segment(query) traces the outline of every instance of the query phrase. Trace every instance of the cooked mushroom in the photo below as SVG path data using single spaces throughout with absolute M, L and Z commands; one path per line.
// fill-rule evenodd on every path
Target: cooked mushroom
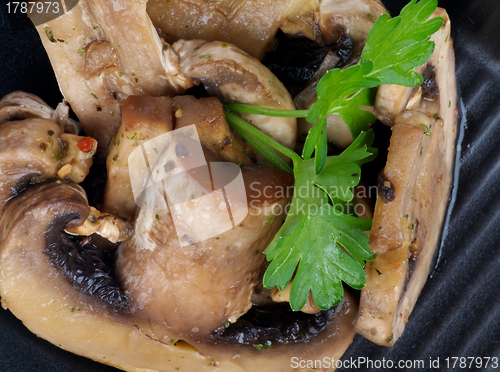
M 326 44 L 331 44 L 339 41 L 344 33 L 348 34 L 362 48 L 370 30 L 377 17 L 388 12 L 380 0 L 326 0 L 321 2 L 319 12 L 319 26 L 324 40 Z
M 150 95 L 157 96 L 180 93 L 192 85 L 189 81 L 178 74 L 177 65 L 178 57 L 161 41 L 146 12 L 146 2 L 138 0 L 129 1 L 117 6 L 114 1 L 81 0 L 71 11 L 47 23 L 36 26 L 49 57 L 62 92 L 80 121 L 87 134 L 97 139 L 101 145 L 99 152 L 103 155 L 107 149 L 107 145 L 121 123 L 121 108 L 124 100 L 130 95 Z M 47 36 L 48 30 L 53 35 L 51 39 Z
M 0 124 L 4 122 L 24 119 L 29 118 L 42 118 L 51 120 L 60 125 L 64 132 L 74 134 L 78 134 L 81 128 L 79 123 L 69 117 L 69 108 L 66 101 L 60 102 L 55 111 L 45 103 L 45 102 L 35 95 L 21 91 L 15 91 L 5 96 L 0 101 Z
M 145 142 L 173 129 L 172 99 L 165 97 L 151 97 L 131 96 L 124 103 L 122 115 L 122 124 L 110 143 L 107 161 L 107 181 L 104 193 L 103 211 L 123 217 L 131 221 L 135 214 L 136 204 L 131 187 L 128 161 L 131 152 Z M 134 177 L 140 177 L 145 175 L 134 175 Z
M 28 118 L 40 118 L 51 119 L 54 112 L 46 103 L 37 96 L 33 94 L 21 91 L 15 91 L 8 94 L 0 100 L 0 124 L 9 121 L 20 120 Z
M 277 287 L 274 287 L 271 291 L 271 296 L 273 301 L 278 302 L 290 302 L 290 293 L 293 280 L 285 287 L 284 291 L 279 291 Z M 300 311 L 305 313 L 312 314 L 318 314 L 321 310 L 316 305 L 312 297 L 312 293 L 309 293 L 306 303 Z
M 453 166 L 457 111 L 456 106 L 457 99 L 456 90 L 454 55 L 450 33 L 450 21 L 445 11 L 439 7 L 434 14 L 444 18 L 444 25 L 433 37 L 436 42 L 436 47 L 426 67 L 428 77 L 422 87 L 422 98 L 414 111 L 404 111 L 395 118 L 387 162 L 381 177 L 370 239 L 372 251 L 378 256 L 366 265 L 367 283 L 361 294 L 360 309 L 355 326 L 357 331 L 378 344 L 390 346 L 399 338 L 429 273 L 431 263 L 436 250 L 447 205 Z
M 291 110 L 295 108 L 289 93 L 280 81 L 265 67 L 256 59 L 248 55 L 233 45 L 220 42 L 208 42 L 201 40 L 184 41 L 180 40 L 172 45 L 181 58 L 180 67 L 183 74 L 197 83 L 202 83 L 211 95 L 219 97 L 222 102 L 241 102 L 269 108 L 287 109 Z M 296 118 L 278 118 L 249 114 L 242 114 L 243 118 L 269 136 L 289 148 L 294 148 L 297 134 Z
M 225 120 L 220 101 L 215 97 L 197 99 L 191 96 L 182 96 L 171 98 L 165 97 L 131 96 L 124 103 L 121 126 L 111 143 L 107 161 L 107 168 L 108 176 L 104 196 L 103 211 L 111 213 L 132 220 L 137 206 L 131 187 L 130 177 L 138 177 L 142 175 L 130 173 L 129 158 L 132 151 L 147 141 L 172 130 L 195 124 L 197 129 L 201 144 L 219 154 L 222 160 L 238 164 L 251 165 L 253 161 L 248 154 L 252 152 L 239 137 L 234 136 Z
M 132 227 L 130 222 L 124 219 L 106 213 L 102 213 L 93 207 L 90 207 L 90 211 L 86 219 L 81 225 L 69 227 L 66 227 L 64 231 L 69 234 L 77 236 L 90 236 L 93 234 L 97 234 L 105 238 L 112 243 L 122 242 L 130 237 L 133 231 Z
M 57 177 L 70 179 L 74 181 L 81 182 L 87 176 L 97 145 L 95 141 L 89 137 L 80 137 L 75 135 L 62 133 L 61 127 L 51 120 L 38 118 L 32 118 L 19 121 L 11 121 L 0 124 L 0 211 L 7 200 L 17 195 L 30 183 L 43 182 Z M 89 142 L 88 146 L 82 151 L 79 146 L 81 140 Z
M 158 169 L 166 175 L 159 195 L 160 201 L 154 202 L 157 206 L 168 205 L 165 209 L 149 208 L 153 201 L 148 195 L 143 195 L 140 211 L 136 219 L 134 235 L 120 247 L 117 260 L 117 275 L 132 299 L 132 306 L 150 322 L 164 324 L 166 328 L 191 339 L 204 338 L 228 321 L 234 322 L 252 306 L 250 298 L 263 261 L 262 249 L 267 246 L 284 221 L 285 206 L 289 199 L 283 191 L 291 187 L 294 178 L 286 172 L 253 166 L 240 168 L 234 164 L 222 163 L 215 153 L 204 151 L 209 168 L 198 162 L 203 158 L 203 153 L 198 153 L 195 140 L 177 131 L 173 140 L 167 153 L 159 147 Z
M 317 1 L 299 0 L 287 0 L 263 1 L 247 0 L 210 2 L 202 0 L 180 0 L 169 2 L 158 0 L 150 0 L 148 4 L 147 11 L 154 25 L 160 30 L 160 34 L 167 42 L 172 43 L 178 40 L 203 39 L 209 41 L 221 41 L 234 44 L 254 57 L 261 59 L 266 51 L 271 45 L 274 37 L 282 22 L 285 23 L 288 18 L 294 19 L 299 12 L 304 8 L 312 10 L 317 6 Z
M 198 99 L 192 96 L 179 96 L 173 98 L 173 104 L 175 120 L 175 129 L 183 128 L 190 125 L 195 124 L 199 136 L 200 142 L 203 146 L 217 153 L 222 161 L 245 165 L 253 165 L 255 156 L 253 148 L 242 140 L 242 138 L 234 134 L 225 119 L 221 102 L 215 97 L 202 98 Z
M 0 290 L 3 307 L 10 310 L 17 317 L 34 333 L 67 350 L 101 362 L 131 371 L 141 368 L 160 371 L 170 370 L 172 366 L 187 366 L 202 371 L 207 366 L 207 360 L 182 347 L 171 344 L 162 344 L 148 337 L 137 328 L 125 309 L 128 302 L 126 295 L 118 288 L 95 247 L 89 246 L 82 247 L 65 235 L 63 229 L 82 224 L 89 210 L 83 189 L 76 185 L 52 183 L 33 187 L 10 202 L 0 223 L 1 227 L 0 260 Z

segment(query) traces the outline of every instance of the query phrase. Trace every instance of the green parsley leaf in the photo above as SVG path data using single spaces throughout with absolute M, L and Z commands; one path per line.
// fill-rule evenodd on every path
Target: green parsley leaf
M 423 80 L 421 75 L 412 70 L 427 61 L 433 52 L 434 43 L 428 39 L 443 25 L 443 17 L 436 17 L 427 21 L 437 7 L 437 0 L 425 0 L 419 1 L 413 0 L 404 7 L 399 16 L 392 18 L 387 14 L 380 16 L 374 24 L 369 34 L 360 59 L 361 64 L 367 61 L 373 62 L 373 69 L 369 75 L 378 79 L 381 84 L 394 84 L 414 87 L 422 84 Z
M 346 100 L 344 105 L 344 109 L 338 112 L 338 114 L 346 123 L 349 122 L 351 126 L 350 127 L 351 133 L 360 133 L 367 130 L 369 126 L 368 124 L 375 122 L 375 117 L 370 111 L 365 111 L 362 107 L 372 106 L 377 92 L 377 88 L 371 88 L 367 89 L 363 89 Z
M 363 269 L 364 261 L 373 259 L 369 250 L 368 237 L 364 232 L 371 229 L 371 220 L 362 220 L 344 213 L 346 203 L 353 199 L 352 188 L 359 183 L 361 170 L 360 165 L 373 159 L 375 151 L 370 147 L 374 138 L 373 131 L 362 132 L 344 152 L 337 156 L 326 157 L 323 169 L 318 174 L 315 170 L 315 159 L 305 159 L 267 136 L 241 118 L 225 109 L 226 118 L 229 124 L 245 137 L 249 138 L 267 151 L 276 155 L 272 149 L 276 150 L 291 158 L 293 162 L 293 173 L 295 178 L 294 193 L 285 222 L 264 252 L 270 264 L 263 278 L 264 287 L 271 288 L 277 285 L 281 291 L 288 285 L 295 273 L 290 296 L 290 305 L 293 310 L 300 310 L 304 305 L 311 290 L 317 307 L 327 309 L 339 303 L 343 297 L 342 281 L 356 289 L 360 289 L 365 285 L 366 277 Z
M 269 288 L 276 286 L 282 291 L 291 280 L 295 271 L 290 293 L 290 305 L 293 310 L 298 311 L 304 306 L 311 290 L 315 304 L 321 309 L 326 310 L 341 302 L 343 297 L 342 281 L 356 289 L 362 289 L 366 282 L 366 276 L 363 268 L 365 260 L 371 259 L 372 255 L 369 250 L 368 236 L 362 232 L 371 228 L 371 221 L 359 219 L 342 213 L 335 209 L 329 204 L 325 204 L 321 208 L 306 214 L 289 215 L 285 223 L 264 253 L 271 262 L 264 275 L 264 285 Z
M 285 222 L 269 246 L 264 252 L 270 264 L 264 275 L 263 283 L 268 289 L 277 286 L 281 291 L 292 281 L 290 296 L 290 307 L 297 312 L 304 306 L 310 291 L 317 306 L 321 309 L 327 309 L 339 303 L 343 297 L 342 281 L 356 289 L 362 289 L 366 282 L 366 275 L 363 269 L 365 260 L 370 260 L 374 257 L 370 252 L 368 237 L 364 232 L 371 229 L 371 221 L 350 216 L 343 212 L 347 211 L 345 203 L 337 204 L 339 202 L 350 202 L 353 198 L 352 188 L 359 183 L 361 170 L 359 165 L 372 159 L 374 155 L 371 151 L 371 144 L 374 138 L 373 131 L 362 133 L 341 155 L 326 157 L 324 169 L 318 174 L 313 170 L 314 164 L 312 159 L 298 161 L 294 159 L 295 186 L 291 205 Z
M 379 85 L 379 80 L 375 78 L 371 78 L 366 76 L 372 69 L 373 65 L 369 60 L 361 64 L 354 65 L 342 70 L 337 68 L 328 71 L 319 81 L 316 90 L 318 99 L 311 107 L 306 118 L 308 122 L 312 122 L 321 117 L 333 114 L 338 114 L 344 110 L 345 100 L 349 98 L 354 94 L 360 91 L 361 88 L 372 88 Z

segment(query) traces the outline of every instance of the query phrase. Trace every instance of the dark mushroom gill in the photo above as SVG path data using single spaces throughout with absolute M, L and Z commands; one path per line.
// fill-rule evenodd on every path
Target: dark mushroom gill
M 301 312 L 293 312 L 288 303 L 268 306 L 258 306 L 254 305 L 248 312 L 234 323 L 229 325 L 224 329 L 215 331 L 212 336 L 212 341 L 216 344 L 236 344 L 252 346 L 258 348 L 263 345 L 288 344 L 311 341 L 327 327 L 329 322 L 333 319 L 335 312 L 335 308 L 320 312 L 316 314 L 308 314 Z
M 119 309 L 125 308 L 129 302 L 128 297 L 121 291 L 112 275 L 110 264 L 111 258 L 110 254 L 100 249 L 95 245 L 90 243 L 82 244 L 78 239 L 67 234 L 63 229 L 66 222 L 74 218 L 74 215 L 69 214 L 65 216 L 60 217 L 51 224 L 47 232 L 47 247 L 44 252 L 50 257 L 52 262 L 72 285 L 81 291 L 89 295 L 93 298 Z
M 335 43 L 331 45 L 322 46 L 311 40 L 304 37 L 291 37 L 286 35 L 280 31 L 277 35 L 275 40 L 276 46 L 276 51 L 267 53 L 263 62 L 292 93 L 297 93 L 304 88 L 307 84 L 314 76 L 316 72 L 329 52 L 335 53 L 339 58 L 338 66 L 340 67 L 346 64 L 353 57 L 353 42 L 349 36 L 344 35 Z

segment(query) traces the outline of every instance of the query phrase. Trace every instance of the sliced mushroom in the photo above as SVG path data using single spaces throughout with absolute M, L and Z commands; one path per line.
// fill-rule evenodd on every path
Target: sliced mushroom
M 129 171 L 129 157 L 132 151 L 141 145 L 141 144 L 173 129 L 173 122 L 172 99 L 167 97 L 130 96 L 124 103 L 122 115 L 122 125 L 110 143 L 107 161 L 107 181 L 104 193 L 103 211 L 132 220 L 137 206 L 132 191 L 130 180 L 131 175 Z M 139 174 L 133 177 L 145 177 Z
M 256 162 L 253 159 L 255 156 L 253 148 L 249 145 L 245 143 L 243 139 L 233 133 L 225 119 L 221 102 L 216 97 L 202 98 L 198 99 L 192 96 L 178 96 L 173 99 L 175 122 L 175 129 L 182 128 L 190 125 L 195 124 L 201 144 L 205 147 L 217 153 L 222 161 L 230 162 L 235 164 L 252 165 Z
M 256 309 L 243 320 L 209 336 L 205 343 L 196 343 L 196 349 L 183 340 L 182 335 L 167 331 L 164 323 L 145 322 L 140 311 L 134 312 L 129 296 L 116 283 L 106 259 L 99 249 L 76 238 L 71 238 L 63 231 L 82 225 L 89 214 L 89 208 L 84 191 L 77 184 L 51 183 L 31 187 L 23 194 L 9 202 L 0 221 L 0 292 L 2 305 L 20 319 L 35 334 L 66 350 L 127 371 L 149 370 L 168 372 L 173 367 L 188 371 L 211 371 L 215 367 L 222 372 L 294 370 L 290 365 L 291 357 L 318 359 L 328 358 L 338 360 L 351 342 L 354 335 L 352 325 L 356 311 L 355 301 L 349 293 L 338 307 L 314 315 L 303 314 L 298 317 L 288 308 Z M 210 288 L 214 297 L 219 296 L 215 288 Z M 162 302 L 162 298 L 153 293 L 153 297 Z M 211 266 L 206 271 L 216 273 Z M 197 305 L 189 311 L 200 310 Z
M 289 93 L 280 81 L 265 67 L 256 59 L 248 55 L 233 45 L 216 41 L 208 42 L 201 40 L 194 40 L 190 41 L 180 40 L 172 46 L 181 58 L 180 64 L 182 73 L 197 83 L 202 83 L 209 93 L 220 98 L 222 102 L 240 102 L 264 107 L 293 110 L 295 107 Z M 297 134 L 296 118 L 276 118 L 258 115 L 242 114 L 243 118 L 269 136 L 289 148 L 294 148 Z
M 360 308 L 355 325 L 357 332 L 378 344 L 392 346 L 401 335 L 429 273 L 431 263 L 437 247 L 447 205 L 453 167 L 457 112 L 456 107 L 457 99 L 453 45 L 450 35 L 450 21 L 445 11 L 439 7 L 435 14 L 443 17 L 445 21 L 441 29 L 435 34 L 436 46 L 426 68 L 434 72 L 423 86 L 422 98 L 415 111 L 404 111 L 395 118 L 386 167 L 382 175 L 370 239 L 372 250 L 377 253 L 376 259 L 366 264 L 367 284 L 361 293 Z
M 0 125 L 0 210 L 8 199 L 19 194 L 30 183 L 43 182 L 57 177 L 69 179 L 80 182 L 87 176 L 97 145 L 89 136 L 90 145 L 85 152 L 78 148 L 80 141 L 88 138 L 63 133 L 59 125 L 48 119 L 32 118 L 26 120 L 5 122 Z M 62 170 L 63 174 L 59 174 Z
M 219 154 L 222 160 L 238 164 L 249 165 L 255 163 L 248 154 L 254 155 L 252 149 L 245 145 L 241 138 L 234 136 L 225 120 L 220 101 L 214 97 L 197 99 L 191 96 L 180 96 L 172 98 L 164 97 L 130 96 L 124 103 L 121 126 L 111 143 L 107 163 L 108 178 L 104 194 L 104 202 L 103 211 L 117 215 L 132 220 L 137 206 L 131 187 L 131 177 L 137 177 L 146 176 L 131 173 L 129 165 L 129 157 L 132 151 L 147 141 L 172 130 L 195 124 L 197 129 L 201 144 L 207 148 Z
M 160 39 L 146 12 L 146 1 L 137 0 L 125 2 L 118 7 L 114 1 L 81 0 L 71 11 L 47 23 L 36 26 L 50 60 L 62 92 L 80 121 L 87 134 L 97 139 L 101 145 L 99 153 L 105 154 L 109 142 L 121 123 L 121 108 L 124 100 L 130 95 L 149 95 L 158 96 L 182 92 L 191 86 L 190 82 L 178 74 L 177 65 L 178 59 Z
M 9 121 L 20 120 L 28 118 L 40 118 L 51 119 L 54 112 L 46 103 L 37 96 L 33 94 L 21 91 L 15 91 L 8 94 L 0 100 L 0 124 Z
M 148 337 L 137 328 L 126 310 L 127 299 L 106 272 L 105 264 L 99 259 L 97 251 L 91 247 L 81 247 L 70 240 L 62 229 L 82 225 L 89 210 L 84 191 L 78 185 L 52 183 L 33 187 L 9 203 L 1 220 L 0 259 L 0 288 L 2 306 L 20 319 L 35 334 L 67 350 L 94 360 L 130 371 L 144 370 L 167 371 L 174 365 L 201 371 L 208 370 L 207 359 L 176 345 L 160 343 Z
M 288 305 L 267 308 L 251 307 L 250 299 L 264 259 L 262 251 L 281 225 L 286 192 L 282 189 L 291 185 L 290 175 L 276 170 L 245 166 L 241 168 L 247 191 L 248 216 L 233 228 L 202 241 L 197 234 L 220 227 L 221 217 L 227 211 L 226 207 L 220 210 L 221 214 L 213 212 L 220 203 L 194 199 L 185 207 L 191 211 L 187 223 L 199 229 L 188 233 L 176 223 L 172 209 L 140 209 L 136 219 L 135 234 L 119 247 L 116 270 L 119 280 L 130 297 L 132 310 L 138 316 L 137 325 L 148 336 L 160 342 L 183 345 L 204 355 L 212 355 L 220 368 L 225 368 L 227 359 L 231 361 L 230 370 L 267 371 L 288 368 L 290 355 L 312 353 L 312 358 L 330 357 L 339 358 L 351 340 L 350 323 L 354 317 L 352 299 L 349 294 L 340 306 L 315 315 L 294 315 Z M 179 198 L 179 193 L 169 194 L 170 186 L 191 192 L 208 187 L 208 191 L 218 186 L 201 183 L 203 171 L 199 170 L 171 182 L 164 188 L 169 206 L 173 199 Z M 231 214 L 236 219 L 244 205 L 229 200 Z M 171 143 L 175 150 L 171 161 L 181 153 L 179 149 L 181 143 Z M 204 206 L 209 207 L 210 215 L 202 216 L 208 212 L 192 212 Z M 214 174 L 214 162 L 209 163 L 215 183 L 217 178 Z M 184 160 L 189 159 L 191 155 L 181 152 Z M 145 197 L 148 206 L 155 200 Z M 179 168 L 178 161 L 169 171 Z M 177 337 L 170 339 L 173 332 Z
M 280 29 L 286 34 L 296 36 L 304 36 L 319 43 L 323 43 L 323 39 L 321 35 L 321 32 L 317 24 L 317 14 L 319 10 L 320 2 L 319 0 L 308 0 L 299 7 L 296 7 L 293 12 L 290 12 L 280 25 Z
M 338 42 L 344 33 L 348 35 L 357 43 L 362 47 L 375 20 L 381 15 L 388 12 L 380 0 L 327 0 L 321 2 L 319 12 L 319 27 L 326 45 Z
M 51 120 L 60 125 L 64 132 L 74 134 L 78 134 L 81 128 L 79 123 L 69 117 L 69 108 L 66 101 L 61 102 L 55 110 L 48 106 L 45 102 L 35 95 L 21 91 L 15 91 L 2 98 L 0 102 L 0 124 L 4 122 L 24 119 L 29 118 L 42 118 Z
M 233 323 L 252 306 L 250 299 L 264 256 L 262 252 L 282 224 L 288 199 L 283 191 L 292 186 L 292 176 L 285 172 L 252 166 L 240 168 L 232 163 L 226 169 L 215 154 L 205 153 L 211 168 L 186 166 L 186 162 L 196 162 L 196 153 L 186 141 L 169 145 L 175 148 L 175 153 L 160 162 L 172 165 L 162 171 L 172 173 L 163 182 L 165 197 L 160 191 L 160 199 L 170 208 L 160 209 L 140 209 L 136 221 L 134 235 L 119 248 L 117 263 L 117 273 L 121 283 L 130 295 L 134 309 L 152 323 L 159 323 L 190 339 L 205 338 L 228 321 Z M 142 206 L 147 207 L 153 203 L 147 195 Z M 173 173 L 183 168 L 194 170 L 181 173 Z M 244 189 L 236 182 L 241 176 Z M 226 177 L 228 182 L 223 181 L 220 177 Z M 185 152 L 180 156 L 179 149 Z
M 378 194 L 370 242 L 372 252 L 378 254 L 385 253 L 400 248 L 406 241 L 410 240 L 413 214 L 416 204 L 415 195 L 415 185 L 420 172 L 431 141 L 431 137 L 425 134 L 424 124 L 427 128 L 435 128 L 439 123 L 435 120 L 431 120 L 428 116 L 416 114 L 421 121 L 423 125 L 404 122 L 393 126 L 387 162 L 383 172 L 379 175 Z
M 180 0 L 169 2 L 158 0 L 150 0 L 147 10 L 155 27 L 160 30 L 160 34 L 167 42 L 172 43 L 178 40 L 203 39 L 209 41 L 222 41 L 234 44 L 254 57 L 261 59 L 272 41 L 282 22 L 289 17 L 293 18 L 304 7 L 310 8 L 311 0 L 284 0 L 270 1 L 240 0 L 228 2 L 224 1 L 212 2 L 201 0 Z

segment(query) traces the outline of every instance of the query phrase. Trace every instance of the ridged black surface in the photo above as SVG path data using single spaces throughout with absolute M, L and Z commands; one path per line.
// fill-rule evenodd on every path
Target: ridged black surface
M 426 284 L 401 338 L 393 348 L 380 347 L 358 336 L 342 359 L 364 357 L 373 360 L 425 360 L 425 369 L 396 369 L 400 371 L 430 371 L 428 360 L 440 358 L 442 368 L 433 370 L 445 370 L 444 357 L 500 357 L 500 182 L 500 5 L 499 0 L 442 0 L 439 5 L 447 9 L 452 21 L 452 31 L 455 42 L 457 72 L 467 124 L 459 131 L 463 134 L 462 147 L 458 149 L 458 169 L 454 205 L 445 228 L 439 259 L 436 266 Z M 0 16 L 0 97 L 18 88 L 38 95 L 53 106 L 61 97 L 51 68 L 37 34 L 28 21 L 19 16 L 7 15 L 3 1 Z M 0 371 L 19 372 L 31 371 L 84 372 L 93 371 L 100 372 L 116 370 L 63 351 L 33 335 L 9 311 L 0 311 Z M 385 5 L 396 15 L 407 0 L 386 1 Z M 474 368 L 455 368 L 459 371 L 479 370 Z M 346 372 L 354 369 L 339 369 Z

